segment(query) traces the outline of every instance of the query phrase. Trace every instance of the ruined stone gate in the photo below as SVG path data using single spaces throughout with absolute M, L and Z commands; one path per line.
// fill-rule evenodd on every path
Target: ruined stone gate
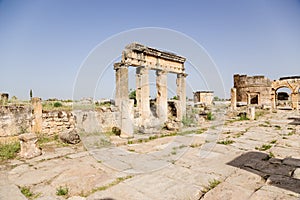
M 128 123 L 131 123 L 129 119 L 128 112 L 129 99 L 128 94 L 128 70 L 129 66 L 136 67 L 136 96 L 138 113 L 141 123 L 147 121 L 151 116 L 150 103 L 149 70 L 156 70 L 156 85 L 157 89 L 156 102 L 157 107 L 156 112 L 159 119 L 163 124 L 167 119 L 167 110 L 168 106 L 167 99 L 168 98 L 167 91 L 167 73 L 173 73 L 177 74 L 176 84 L 177 86 L 177 97 L 180 105 L 177 109 L 177 118 L 181 120 L 186 112 L 186 75 L 184 65 L 186 58 L 174 54 L 169 52 L 162 51 L 136 43 L 131 43 L 125 47 L 122 53 L 122 57 L 121 62 L 114 63 L 114 68 L 116 75 L 116 88 L 115 103 L 120 109 L 122 114 L 121 127 L 121 131 L 124 137 L 128 136 L 132 136 L 132 128 L 128 127 Z
M 234 77 L 234 86 L 231 90 L 231 103 L 234 110 L 235 105 L 236 107 L 237 102 L 243 103 L 249 105 L 269 106 L 276 110 L 278 98 L 277 91 L 281 88 L 286 88 L 290 89 L 291 93 L 290 92 L 291 100 L 291 104 L 292 109 L 299 109 L 299 98 L 300 80 L 300 76 L 283 77 L 278 80 L 271 81 L 271 80 L 263 76 L 250 76 L 235 74 Z

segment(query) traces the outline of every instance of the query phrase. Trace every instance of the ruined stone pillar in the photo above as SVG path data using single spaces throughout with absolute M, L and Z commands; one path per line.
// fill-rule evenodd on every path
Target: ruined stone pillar
M 250 105 L 251 103 L 251 96 L 248 92 L 247 94 L 247 105 Z
M 114 68 L 116 72 L 116 86 L 115 101 L 115 105 L 120 107 L 121 109 L 121 100 L 124 99 L 128 99 L 128 66 L 125 65 L 121 63 L 115 63 L 114 66 Z
M 248 110 L 249 114 L 249 119 L 251 120 L 255 120 L 255 107 L 249 107 L 249 112 Z
M 133 136 L 133 124 L 132 119 L 130 113 L 131 109 L 129 107 L 129 99 L 122 99 L 120 103 L 121 103 L 121 132 L 120 137 L 123 138 L 132 138 Z
M 32 128 L 32 132 L 37 134 L 42 132 L 42 102 L 41 98 L 35 97 L 30 101 L 32 102 L 33 110 L 33 115 Z
M 141 74 L 140 70 L 141 72 L 141 67 L 137 67 L 136 70 L 136 104 L 138 105 L 136 105 L 138 109 L 139 113 L 141 110 Z
M 120 124 L 121 133 L 120 137 L 125 138 L 129 138 L 133 136 L 133 128 L 132 121 L 130 116 L 129 107 L 128 85 L 128 67 L 124 65 L 123 65 L 118 68 L 118 79 L 119 83 L 118 90 L 118 105 L 121 112 L 121 126 Z
M 187 74 L 177 74 L 176 84 L 177 86 L 177 93 L 178 99 L 180 103 L 180 107 L 181 108 L 177 109 L 177 118 L 181 120 L 183 119 L 183 118 L 186 114 L 186 82 L 185 77 L 186 79 Z
M 115 98 L 115 104 L 116 106 L 120 106 L 120 71 L 118 67 L 116 70 L 115 68 L 116 83 Z
M 291 95 L 292 103 L 292 108 L 296 110 L 298 110 L 298 93 L 297 92 L 293 92 Z
M 276 93 L 274 89 L 271 94 L 271 105 L 272 109 L 276 109 Z
M 20 145 L 21 147 L 20 156 L 27 159 L 32 158 L 38 156 L 42 154 L 41 150 L 37 147 L 37 143 L 36 145 L 38 139 L 36 135 L 33 133 L 25 133 L 27 134 L 23 134 L 19 135 Z
M 236 110 L 237 99 L 236 94 L 237 96 L 236 92 L 236 88 L 231 88 L 231 108 L 232 110 Z
M 128 92 L 128 67 L 126 66 L 121 66 L 118 70 L 119 76 L 118 74 L 119 78 L 119 90 L 118 88 L 119 92 L 119 102 L 120 104 L 122 100 L 127 100 L 129 99 Z
M 156 86 L 157 90 L 156 101 L 157 115 L 161 122 L 166 122 L 167 120 L 167 113 L 168 109 L 167 98 L 167 72 L 165 71 L 157 70 L 156 73 Z
M 137 84 L 136 88 L 137 94 L 136 96 L 137 100 L 137 105 L 139 109 L 139 115 L 143 121 L 150 118 L 150 101 L 149 97 L 150 93 L 149 82 L 149 71 L 147 68 L 143 67 L 138 67 L 137 70 Z

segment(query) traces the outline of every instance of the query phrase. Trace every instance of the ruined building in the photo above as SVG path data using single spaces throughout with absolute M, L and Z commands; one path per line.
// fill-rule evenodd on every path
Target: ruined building
M 234 86 L 231 90 L 231 96 L 232 108 L 235 109 L 236 104 L 243 105 L 252 105 L 265 106 L 270 107 L 274 109 L 276 108 L 280 100 L 291 100 L 291 109 L 298 109 L 299 105 L 299 96 L 300 80 L 300 76 L 283 77 L 278 80 L 274 80 L 272 81 L 264 76 L 251 76 L 235 74 L 234 77 Z M 279 88 L 287 88 L 290 90 L 290 94 L 282 93 L 278 93 Z
M 212 91 L 197 91 L 193 93 L 194 95 L 194 103 L 202 103 L 206 105 L 212 105 L 214 96 L 213 98 L 214 92 Z
M 116 89 L 115 102 L 121 112 L 121 120 L 120 124 L 121 130 L 121 136 L 126 137 L 132 137 L 133 132 L 132 123 L 132 119 L 130 119 L 130 111 L 128 93 L 128 69 L 130 66 L 136 68 L 136 95 L 138 115 L 139 120 L 138 125 L 140 126 L 144 126 L 148 124 L 153 124 L 153 120 L 151 121 L 150 99 L 149 98 L 150 94 L 149 75 L 149 70 L 156 70 L 156 89 L 157 87 L 156 104 L 157 108 L 156 113 L 160 122 L 163 123 L 167 121 L 168 104 L 167 99 L 167 73 L 173 73 L 177 74 L 177 78 L 176 82 L 177 86 L 177 97 L 180 105 L 177 108 L 177 118 L 181 120 L 185 114 L 186 110 L 186 75 L 184 65 L 186 58 L 174 54 L 169 52 L 162 51 L 136 43 L 131 43 L 125 47 L 122 53 L 122 57 L 121 61 L 114 64 L 114 68 L 116 72 Z

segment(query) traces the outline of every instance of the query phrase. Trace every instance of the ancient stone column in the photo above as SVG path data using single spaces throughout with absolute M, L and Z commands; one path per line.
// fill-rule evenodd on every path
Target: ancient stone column
M 139 113 L 140 112 L 142 108 L 141 107 L 141 67 L 137 67 L 136 70 L 136 102 Z
M 128 100 L 129 99 L 128 92 L 128 67 L 126 66 L 121 66 L 118 70 L 119 76 L 118 74 L 119 78 L 119 92 L 118 96 L 119 94 L 119 99 L 120 101 L 124 100 Z
M 272 109 L 276 109 L 276 93 L 274 89 L 271 94 L 271 105 Z
M 247 105 L 250 105 L 251 103 L 251 96 L 248 92 L 247 94 Z
M 165 71 L 157 70 L 156 73 L 156 85 L 157 93 L 156 98 L 157 115 L 161 122 L 166 122 L 167 120 L 167 113 L 168 109 L 167 98 L 167 72 Z
M 120 106 L 120 69 L 118 68 L 115 69 L 116 83 L 115 98 L 115 104 L 116 106 Z
M 291 94 L 292 104 L 292 108 L 296 110 L 298 110 L 298 93 L 294 92 Z
M 178 99 L 180 103 L 180 109 L 177 109 L 177 118 L 181 121 L 186 114 L 186 82 L 185 77 L 186 79 L 187 74 L 177 74 L 176 84 L 177 86 L 177 93 Z
M 124 65 L 123 65 L 118 68 L 118 79 L 119 83 L 118 90 L 118 97 L 119 97 L 118 101 L 118 105 L 121 112 L 121 126 L 120 124 L 121 133 L 120 137 L 125 138 L 129 138 L 133 136 L 133 128 L 132 121 L 130 117 L 129 106 L 128 86 L 128 67 Z
M 150 115 L 150 101 L 149 97 L 150 93 L 149 82 L 149 71 L 147 68 L 143 67 L 138 67 L 136 72 L 137 74 L 137 84 L 136 88 L 137 92 L 136 99 L 137 97 L 137 105 L 139 109 L 139 116 L 140 116 L 142 121 L 149 119 Z
M 231 88 L 231 108 L 232 110 L 236 110 L 237 99 L 236 94 L 237 96 L 236 92 L 236 88 Z
M 41 98 L 35 97 L 30 101 L 32 102 L 33 110 L 33 115 L 32 128 L 32 132 L 37 134 L 42 132 L 42 102 Z

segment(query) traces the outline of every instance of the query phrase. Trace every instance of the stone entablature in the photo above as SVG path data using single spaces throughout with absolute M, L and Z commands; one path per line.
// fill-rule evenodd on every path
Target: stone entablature
M 186 60 L 186 58 L 177 55 L 169 52 L 162 51 L 149 47 L 136 43 L 132 43 L 128 45 L 127 45 L 124 50 L 122 54 L 122 60 L 120 64 L 124 64 L 128 66 L 138 67 L 143 66 L 147 67 L 148 69 L 155 70 L 160 70 L 165 71 L 169 73 L 185 73 L 184 63 Z

